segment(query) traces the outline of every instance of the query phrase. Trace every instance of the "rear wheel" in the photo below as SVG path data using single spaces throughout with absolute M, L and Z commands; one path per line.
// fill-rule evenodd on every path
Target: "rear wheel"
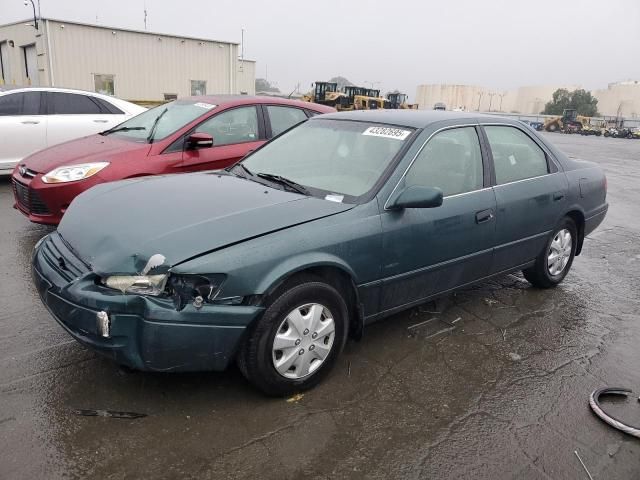
M 570 217 L 565 217 L 555 229 L 536 260 L 534 266 L 527 269 L 523 270 L 524 277 L 533 285 L 539 288 L 549 288 L 554 287 L 563 281 L 570 269 L 574 258 L 578 240 L 577 235 L 577 228 L 574 221 Z
M 319 383 L 332 367 L 344 346 L 347 337 L 348 311 L 344 299 L 331 285 L 318 281 L 310 281 L 302 283 L 294 284 L 287 288 L 272 301 L 256 324 L 239 353 L 238 364 L 245 377 L 255 386 L 268 395 L 283 396 L 310 388 Z

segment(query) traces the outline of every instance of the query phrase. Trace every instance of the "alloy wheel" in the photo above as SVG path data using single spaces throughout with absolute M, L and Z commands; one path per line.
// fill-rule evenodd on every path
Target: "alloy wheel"
M 572 235 L 568 229 L 563 229 L 556 233 L 556 234 L 550 245 L 547 258 L 547 267 L 550 275 L 556 276 L 563 272 L 571 257 L 572 251 Z

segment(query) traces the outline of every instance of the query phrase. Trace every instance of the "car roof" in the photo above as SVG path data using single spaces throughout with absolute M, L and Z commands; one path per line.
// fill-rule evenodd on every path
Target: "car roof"
M 123 102 L 126 104 L 137 106 L 130 102 L 116 97 L 95 92 L 83 90 L 58 87 L 42 87 L 8 86 L 5 85 L 0 88 L 0 94 L 17 93 L 21 92 L 38 91 L 52 92 L 69 93 L 88 95 L 102 98 L 112 103 Z
M 229 106 L 251 104 L 290 105 L 313 110 L 318 112 L 325 113 L 335 112 L 335 109 L 324 105 L 286 98 L 271 96 L 230 95 L 204 95 L 200 96 L 182 97 L 177 100 L 182 101 L 204 102 L 220 106 Z
M 42 91 L 53 92 L 74 93 L 87 94 L 97 96 L 107 96 L 102 94 L 95 92 L 78 89 L 65 88 L 61 87 L 42 87 L 20 86 L 2 86 L 0 90 L 5 91 L 13 91 L 11 92 L 20 91 Z
M 505 123 L 514 124 L 513 120 L 505 117 L 475 113 L 459 112 L 436 110 L 398 110 L 380 109 L 378 110 L 362 110 L 342 112 L 323 115 L 317 119 L 328 119 L 351 120 L 365 122 L 389 124 L 417 128 L 424 128 L 436 122 L 451 121 L 455 121 L 477 123 Z

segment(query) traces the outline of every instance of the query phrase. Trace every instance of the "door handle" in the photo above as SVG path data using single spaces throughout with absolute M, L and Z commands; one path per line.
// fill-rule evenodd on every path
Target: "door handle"
M 93 122 L 98 123 L 107 123 L 108 121 L 109 120 L 99 119 L 94 119 Z
M 493 219 L 494 217 L 493 210 L 491 209 L 487 209 L 476 212 L 475 219 L 476 217 L 476 223 L 479 224 L 487 222 Z
M 20 122 L 23 124 L 39 124 L 40 122 L 41 121 L 33 120 L 27 120 Z
M 556 201 L 562 200 L 564 197 L 564 193 L 562 192 L 555 192 L 553 195 L 553 200 Z

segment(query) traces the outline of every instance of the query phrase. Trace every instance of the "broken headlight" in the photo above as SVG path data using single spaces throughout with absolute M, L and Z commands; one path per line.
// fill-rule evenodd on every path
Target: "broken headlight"
M 165 290 L 168 274 L 160 274 L 158 275 L 115 275 L 107 277 L 103 279 L 103 284 L 110 288 L 122 291 L 123 293 L 158 296 Z
M 223 282 L 226 276 L 222 274 L 206 275 L 184 274 L 172 274 L 169 278 L 167 284 L 167 289 L 168 293 L 172 298 L 177 310 L 182 310 L 187 304 L 192 303 L 198 308 L 203 303 L 212 303 L 218 293 Z

